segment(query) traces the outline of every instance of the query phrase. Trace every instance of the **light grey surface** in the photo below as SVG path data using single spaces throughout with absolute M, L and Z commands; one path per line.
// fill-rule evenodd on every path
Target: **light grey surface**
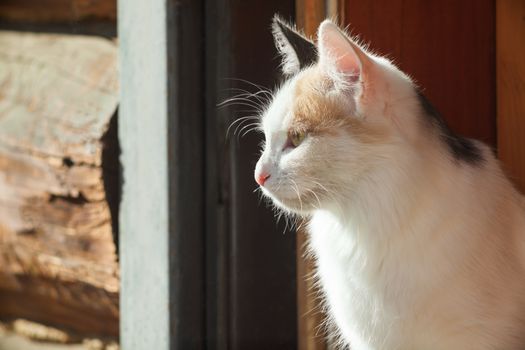
M 119 137 L 122 149 L 123 181 L 123 194 L 121 206 L 120 223 L 121 295 L 120 299 L 121 321 L 120 330 L 122 348 L 126 350 L 145 349 L 166 350 L 170 348 L 169 300 L 169 227 L 167 130 L 168 124 L 167 87 L 167 36 L 166 29 L 167 7 L 166 0 L 121 0 L 118 5 L 118 31 L 120 47 L 120 71 L 121 99 L 119 111 Z

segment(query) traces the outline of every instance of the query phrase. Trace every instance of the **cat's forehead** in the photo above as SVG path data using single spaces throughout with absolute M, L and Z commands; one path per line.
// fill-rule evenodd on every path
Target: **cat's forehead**
M 346 120 L 342 101 L 335 96 L 333 86 L 328 78 L 319 73 L 314 69 L 309 69 L 292 78 L 283 85 L 276 94 L 274 99 L 263 119 L 263 128 L 267 133 L 271 133 L 281 131 L 286 131 L 292 129 L 310 132 L 320 131 L 334 126 L 342 121 Z
M 262 125 L 265 132 L 269 134 L 280 131 L 287 130 L 292 120 L 292 112 L 291 108 L 294 100 L 294 91 L 296 80 L 292 78 L 287 81 L 279 88 L 267 110 L 263 116 Z

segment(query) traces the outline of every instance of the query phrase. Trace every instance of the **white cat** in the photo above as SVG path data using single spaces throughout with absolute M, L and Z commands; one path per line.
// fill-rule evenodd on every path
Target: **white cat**
M 288 78 L 278 90 L 263 115 L 261 124 L 266 140 L 263 152 L 255 170 L 255 177 L 263 192 L 281 210 L 288 214 L 309 218 L 310 245 L 316 260 L 318 274 L 330 315 L 338 329 L 343 343 L 350 344 L 353 350 L 372 349 L 477 349 L 525 349 L 525 201 L 504 175 L 490 148 L 482 143 L 454 135 L 411 80 L 386 59 L 369 53 L 328 20 L 320 24 L 316 46 L 276 17 L 273 27 L 276 43 L 283 57 L 283 69 Z

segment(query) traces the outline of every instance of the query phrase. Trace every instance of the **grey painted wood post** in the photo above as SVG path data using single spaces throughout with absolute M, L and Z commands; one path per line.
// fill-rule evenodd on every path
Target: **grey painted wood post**
M 202 10 L 200 2 L 188 0 L 120 0 L 118 4 L 118 30 L 120 50 L 120 81 L 119 136 L 122 152 L 121 159 L 123 170 L 123 195 L 120 212 L 120 251 L 121 273 L 120 323 L 121 345 L 124 350 L 147 349 L 163 350 L 172 349 L 202 349 L 204 334 L 203 239 L 204 231 L 203 214 L 203 170 L 202 51 Z

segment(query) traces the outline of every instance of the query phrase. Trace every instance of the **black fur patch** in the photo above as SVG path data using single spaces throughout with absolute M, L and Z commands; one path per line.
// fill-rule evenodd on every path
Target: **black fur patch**
M 437 126 L 439 129 L 442 141 L 446 144 L 452 156 L 458 161 L 465 162 L 474 165 L 480 165 L 484 160 L 481 149 L 476 145 L 474 141 L 457 135 L 453 133 L 439 113 L 423 94 L 419 91 L 417 91 L 418 97 L 421 105 L 427 117 L 429 118 L 433 125 Z
M 281 20 L 279 17 L 274 17 L 274 25 L 276 25 L 289 43 L 292 47 L 296 54 L 299 61 L 300 69 L 310 66 L 316 63 L 318 59 L 317 50 L 315 44 L 300 34 Z

